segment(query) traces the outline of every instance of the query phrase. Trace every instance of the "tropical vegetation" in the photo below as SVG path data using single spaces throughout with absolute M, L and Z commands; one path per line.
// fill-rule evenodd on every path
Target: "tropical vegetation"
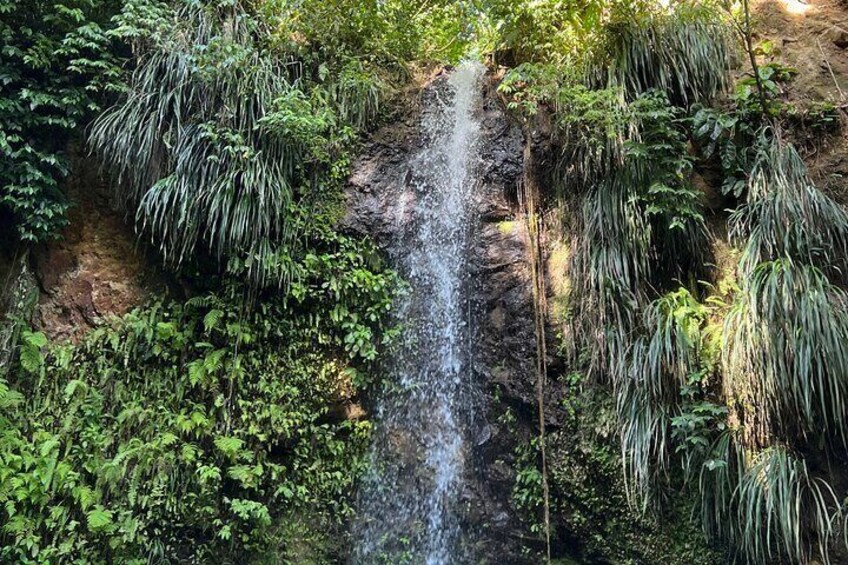
M 848 209 L 815 185 L 787 124 L 796 115 L 781 94 L 797 72 L 769 56 L 774 46 L 756 43 L 749 1 L 501 0 L 406 2 L 399 0 L 62 0 L 54 3 L 0 0 L 0 236 L 21 255 L 62 236 L 71 203 L 64 187 L 80 152 L 100 165 L 143 245 L 149 247 L 173 283 L 171 292 L 89 332 L 80 342 L 52 343 L 33 322 L 31 299 L 6 312 L 0 385 L 0 561 L 12 563 L 324 563 L 345 561 L 355 484 L 365 465 L 370 423 L 339 412 L 380 383 L 380 360 L 399 330 L 391 319 L 392 302 L 405 286 L 369 241 L 340 232 L 344 182 L 361 140 L 407 101 L 407 92 L 429 68 L 478 57 L 502 72 L 497 89 L 510 113 L 527 129 L 547 132 L 553 155 L 538 180 L 558 238 L 570 249 L 564 311 L 557 319 L 564 368 L 554 384 L 567 392 L 568 430 L 613 429 L 578 450 L 564 432 L 519 448 L 513 499 L 529 517 L 529 536 L 551 534 L 538 519 L 543 507 L 552 509 L 554 527 L 626 528 L 625 511 L 647 525 L 666 512 L 693 519 L 711 552 L 681 557 L 754 563 L 840 561 L 848 539 L 844 464 L 848 431 Z M 585 554 L 598 560 L 627 561 L 621 544 L 595 536 Z M 597 492 L 576 462 L 615 482 L 624 510 Z M 718 206 L 708 206 L 699 180 L 710 169 Z M 542 472 L 551 473 L 551 500 L 541 501 Z M 817 132 L 827 136 L 836 120 L 828 110 Z M 719 240 L 731 246 L 730 261 L 716 257 Z M 609 420 L 602 426 L 586 414 L 595 410 Z M 540 447 L 546 448 L 552 465 L 540 466 Z M 640 545 L 630 529 L 627 544 Z

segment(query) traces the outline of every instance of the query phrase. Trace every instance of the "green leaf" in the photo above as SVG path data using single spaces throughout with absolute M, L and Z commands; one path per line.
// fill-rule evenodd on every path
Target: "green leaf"
M 208 332 L 216 327 L 224 315 L 224 311 L 217 309 L 211 309 L 205 316 L 203 320 L 204 329 Z
M 96 505 L 93 509 L 88 512 L 86 516 L 88 528 L 93 532 L 100 532 L 109 527 L 112 523 L 113 515 L 111 511 L 106 510 L 100 505 Z
M 215 438 L 214 443 L 217 449 L 229 458 L 235 458 L 244 446 L 244 442 L 240 439 L 233 437 L 220 436 L 220 437 Z

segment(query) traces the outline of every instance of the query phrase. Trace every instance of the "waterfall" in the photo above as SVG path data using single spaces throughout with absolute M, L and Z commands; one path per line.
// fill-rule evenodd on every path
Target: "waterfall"
M 470 321 L 469 254 L 476 224 L 475 189 L 479 186 L 477 168 L 481 126 L 475 114 L 481 99 L 481 80 L 485 69 L 480 63 L 464 63 L 449 75 L 443 88 L 434 88 L 434 96 L 426 100 L 422 119 L 423 147 L 410 159 L 405 191 L 397 204 L 397 221 L 402 223 L 402 239 L 391 250 L 395 264 L 411 286 L 398 308 L 398 320 L 404 329 L 402 342 L 392 356 L 389 381 L 378 402 L 370 471 L 360 488 L 358 517 L 353 563 L 421 563 L 433 565 L 467 562 L 462 556 L 461 495 L 465 475 L 469 470 L 469 423 L 473 420 L 471 367 L 474 342 Z

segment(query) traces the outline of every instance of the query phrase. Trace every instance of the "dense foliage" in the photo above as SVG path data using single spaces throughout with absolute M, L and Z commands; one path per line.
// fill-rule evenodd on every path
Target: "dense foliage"
M 133 4 L 123 12 L 118 33 L 133 40 L 138 62 L 126 95 L 94 122 L 90 142 L 117 181 L 127 201 L 135 204 L 139 228 L 150 236 L 167 260 L 178 267 L 201 252 L 208 252 L 234 271 L 245 272 L 257 287 L 274 282 L 287 288 L 295 274 L 291 260 L 302 252 L 302 238 L 308 237 L 313 209 L 338 187 L 353 134 L 352 124 L 364 127 L 375 115 L 381 94 L 379 89 L 370 97 L 370 76 L 351 75 L 347 62 L 333 84 L 315 84 L 295 52 L 274 46 L 270 28 L 238 4 L 216 2 L 172 7 L 158 3 L 144 4 L 150 17 L 139 21 Z
M 61 188 L 61 182 L 68 173 L 67 145 L 99 108 L 104 94 L 120 88 L 120 60 L 107 33 L 111 19 L 120 4 L 111 0 L 71 0 L 51 3 L 4 0 L 0 4 L 0 176 L 0 219 L 13 223 L 19 239 L 32 242 L 52 237 L 66 223 L 65 212 L 69 204 Z
M 550 438 L 549 451 L 552 455 L 551 471 L 554 511 L 564 525 L 557 534 L 574 547 L 575 563 L 680 563 L 704 565 L 723 562 L 721 552 L 709 546 L 696 522 L 691 521 L 688 496 L 682 493 L 663 507 L 664 513 L 646 513 L 628 503 L 627 491 L 621 468 L 617 411 L 614 400 L 596 388 L 581 386 L 580 374 L 571 374 L 565 379 L 568 385 L 567 403 L 572 409 L 562 429 L 554 432 Z
M 50 237 L 63 225 L 65 205 L 60 186 L 65 167 L 57 158 L 97 109 L 93 98 L 108 82 L 117 92 L 116 105 L 99 116 L 91 131 L 92 143 L 144 233 L 168 262 L 202 294 L 186 299 L 162 299 L 90 333 L 80 344 L 48 344 L 44 334 L 27 330 L 28 312 L 13 312 L 15 364 L 0 384 L 0 506 L 0 561 L 17 563 L 328 562 L 344 556 L 352 487 L 362 467 L 370 423 L 344 415 L 361 390 L 376 378 L 373 363 L 394 334 L 385 323 L 400 281 L 382 266 L 373 248 L 336 232 L 341 187 L 356 130 L 367 128 L 381 107 L 386 85 L 341 42 L 333 54 L 308 45 L 309 36 L 285 36 L 257 6 L 231 2 L 161 2 L 141 0 L 110 7 L 86 3 L 78 9 L 30 10 L 18 2 L 5 5 L 9 58 L 4 57 L 6 85 L 23 98 L 8 100 L 9 132 L 2 174 L 18 174 L 28 162 L 53 166 L 24 191 L 13 178 L 2 196 L 18 221 L 21 240 Z M 20 84 L 42 79 L 51 95 L 64 96 L 62 105 Z M 115 65 L 120 53 L 131 54 L 125 75 Z M 262 290 L 271 283 L 285 291 Z M 11 40 L 24 33 L 20 48 Z
M 541 113 L 550 115 L 559 159 L 551 174 L 572 240 L 565 348 L 572 352 L 572 362 L 615 399 L 626 491 L 631 504 L 646 511 L 668 507 L 670 493 L 680 488 L 680 479 L 695 490 L 704 530 L 714 541 L 727 543 L 731 557 L 757 563 L 788 557 L 792 562 L 828 561 L 844 517 L 843 497 L 831 487 L 843 479 L 818 461 L 844 455 L 845 295 L 844 282 L 846 210 L 814 186 L 796 149 L 787 140 L 777 120 L 791 120 L 795 112 L 780 100 L 782 87 L 796 72 L 776 61 L 756 63 L 774 48 L 752 43 L 748 2 L 720 10 L 682 1 L 665 10 L 635 4 L 612 16 L 583 54 L 571 55 L 571 67 L 542 62 L 521 65 L 508 73 L 500 89 L 532 128 Z M 696 167 L 720 171 L 716 198 L 733 211 L 728 218 L 728 240 L 738 247 L 739 264 L 723 272 L 710 273 L 711 234 L 706 231 L 703 195 L 688 185 Z M 710 108 L 727 89 L 731 47 L 729 30 L 736 30 L 750 52 L 751 73 L 740 80 L 722 108 Z
M 570 419 L 547 445 L 555 520 L 588 559 L 623 561 L 653 559 L 827 562 L 845 530 L 844 474 L 837 468 L 846 455 L 848 379 L 848 211 L 816 187 L 784 126 L 802 123 L 822 135 L 839 121 L 830 105 L 804 116 L 781 98 L 797 71 L 780 63 L 770 42 L 755 43 L 748 2 L 623 0 L 439 0 L 417 3 L 400 0 L 65 0 L 55 3 L 0 0 L 0 221 L 25 247 L 60 235 L 69 203 L 64 193 L 69 147 L 86 144 L 109 176 L 139 234 L 196 296 L 165 297 L 93 331 L 79 344 L 49 344 L 24 313 L 9 317 L 0 382 L 0 561 L 13 563 L 324 562 L 344 559 L 352 487 L 362 467 L 369 423 L 344 417 L 341 410 L 378 376 L 374 363 L 395 333 L 385 320 L 400 284 L 368 244 L 337 234 L 343 182 L 359 139 L 390 112 L 396 96 L 429 66 L 475 57 L 509 67 L 498 89 L 529 131 L 550 132 L 552 164 L 542 172 L 543 202 L 556 205 L 569 254 L 562 338 Z M 537 442 L 518 450 L 512 502 L 531 517 L 542 507 Z M 685 524 L 648 536 L 663 514 L 682 516 L 691 512 L 721 557 L 708 552 Z M 723 238 L 734 248 L 723 264 L 713 253 Z M 750 67 L 732 84 L 730 68 L 741 61 Z M 531 535 L 541 534 L 539 521 L 531 518 Z
M 280 562 L 325 562 L 343 548 L 346 540 L 342 526 L 350 515 L 350 490 L 362 467 L 369 423 L 344 418 L 342 409 L 368 380 L 368 366 L 388 333 L 384 324 L 397 281 L 394 275 L 367 266 L 370 250 L 342 241 L 321 254 L 308 256 L 303 267 L 305 272 L 289 299 L 266 297 L 258 308 L 245 313 L 239 300 L 200 295 L 185 302 L 158 302 L 92 332 L 78 345 L 48 345 L 42 334 L 24 334 L 18 378 L 0 386 L 0 501 L 5 516 L 0 533 L 0 561 L 18 563 L 73 563 Z

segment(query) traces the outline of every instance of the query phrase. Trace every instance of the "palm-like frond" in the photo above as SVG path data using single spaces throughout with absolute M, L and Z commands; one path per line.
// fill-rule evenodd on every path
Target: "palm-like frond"
M 848 213 L 814 186 L 797 151 L 770 128 L 761 129 L 754 147 L 752 168 L 748 176 L 746 201 L 730 216 L 730 237 L 745 246 L 740 262 L 741 288 L 724 322 L 722 362 L 725 394 L 740 424 L 739 441 L 749 449 L 772 445 L 776 438 L 818 437 L 829 443 L 837 439 L 845 443 L 848 429 L 848 294 L 828 278 L 843 280 L 848 258 Z M 721 492 L 706 493 L 702 472 L 702 515 L 707 531 L 731 540 L 749 562 L 763 562 L 787 556 L 792 562 L 809 562 L 815 548 L 818 556 L 828 563 L 827 546 L 841 511 L 830 486 L 809 474 L 805 461 L 781 447 L 769 447 L 747 462 L 728 464 L 739 471 L 735 475 L 723 468 L 713 470 L 711 487 Z M 732 500 L 727 501 L 728 481 L 739 478 Z
M 823 429 L 845 437 L 848 430 L 848 364 L 848 293 L 830 283 L 821 271 L 812 266 L 799 264 L 789 258 L 759 265 L 744 286 L 725 321 L 722 363 L 724 368 L 726 393 L 728 398 L 744 407 L 745 429 L 752 444 L 762 444 L 777 431 L 793 431 L 794 426 L 800 426 L 800 432 L 819 432 Z
M 227 8 L 190 4 L 177 12 L 173 28 L 143 55 L 125 99 L 94 122 L 90 143 L 123 186 L 125 200 L 138 205 L 137 220 L 171 262 L 181 265 L 201 244 L 221 259 L 235 255 L 256 256 L 267 242 L 291 242 L 295 236 L 288 221 L 298 182 L 297 171 L 308 158 L 309 149 L 297 135 L 264 127 L 261 120 L 274 111 L 276 102 L 290 94 L 295 87 L 287 81 L 289 75 L 281 59 L 257 46 L 254 26 L 236 6 Z M 257 269 L 258 283 L 264 283 L 265 270 Z M 279 273 L 279 282 L 285 282 L 288 273 Z
M 767 563 L 787 558 L 793 563 L 809 563 L 814 556 L 829 564 L 828 545 L 833 539 L 844 512 L 830 485 L 810 472 L 804 460 L 780 445 L 770 447 L 760 452 L 747 453 L 740 447 L 738 433 L 728 430 L 719 437 L 713 446 L 711 457 L 702 468 L 699 487 L 701 521 L 708 538 L 729 542 L 745 563 Z
M 744 277 L 741 293 L 726 319 L 723 363 L 726 375 L 725 387 L 729 398 L 745 408 L 747 439 L 753 444 L 760 444 L 777 432 L 816 432 L 822 429 L 846 438 L 848 379 L 848 354 L 844 346 L 848 333 L 848 294 L 830 282 L 828 275 L 843 278 L 848 260 L 848 212 L 817 189 L 808 177 L 806 167 L 795 149 L 780 139 L 778 132 L 765 127 L 758 136 L 756 159 L 748 181 L 746 202 L 730 217 L 730 237 L 745 242 L 739 270 Z
M 380 112 L 381 105 L 390 91 L 389 83 L 381 77 L 379 73 L 369 67 L 361 61 L 352 58 L 330 82 L 328 90 L 333 103 L 337 110 L 340 117 L 346 122 L 361 130 L 366 129 Z
M 848 212 L 816 188 L 808 176 L 806 167 L 795 148 L 767 130 L 761 132 L 757 157 L 749 178 L 747 201 L 734 212 L 730 220 L 730 236 L 736 240 L 747 241 L 740 265 L 741 273 L 751 273 L 760 262 L 787 257 L 799 262 L 818 266 L 828 273 L 843 276 L 848 265 Z
M 621 86 L 631 99 L 653 88 L 667 93 L 673 102 L 687 106 L 692 103 L 708 101 L 727 86 L 732 42 L 727 26 L 719 18 L 716 11 L 695 2 L 679 2 L 670 9 L 659 9 L 655 6 L 638 4 L 633 7 L 619 7 L 589 59 L 587 70 L 590 84 L 603 87 Z
M 573 298 L 575 306 L 575 335 L 580 337 L 579 342 L 590 346 L 590 364 L 592 369 L 611 375 L 616 382 L 624 372 L 626 354 L 631 342 L 630 335 L 636 325 L 638 309 L 647 303 L 646 283 L 650 278 L 651 264 L 650 227 L 631 192 L 631 188 L 621 178 L 613 177 L 586 198 L 583 208 L 582 224 L 577 237 L 577 251 L 572 262 Z
M 810 475 L 804 460 L 796 457 L 781 447 L 772 447 L 756 455 L 750 465 L 742 475 L 733 495 L 733 504 L 736 514 L 736 545 L 750 562 L 763 563 L 784 555 L 796 563 L 808 563 L 812 557 L 812 548 L 816 548 L 819 557 L 829 564 L 827 544 L 834 534 L 834 518 L 840 514 L 838 501 L 831 487 L 825 482 Z
M 737 530 L 736 517 L 733 507 L 734 495 L 747 466 L 747 459 L 745 451 L 741 449 L 737 437 L 738 431 L 728 429 L 719 435 L 712 444 L 708 457 L 703 463 L 700 470 L 698 488 L 699 500 L 698 505 L 702 527 L 708 539 L 735 543 Z
M 625 490 L 629 504 L 645 512 L 656 499 L 657 489 L 668 469 L 669 455 L 672 451 L 671 424 L 676 412 L 675 404 L 666 404 L 651 398 L 647 388 L 642 387 L 648 384 L 629 378 L 622 383 L 616 395 L 618 417 L 621 428 L 621 451 L 625 482 Z
M 680 391 L 687 383 L 687 379 L 699 370 L 701 361 L 702 328 L 707 310 L 685 289 L 679 289 L 652 302 L 645 311 L 643 323 L 644 332 L 634 343 L 628 354 L 628 368 L 617 395 L 617 411 L 621 425 L 622 455 L 629 498 L 639 498 L 643 510 L 647 508 L 655 489 L 658 477 L 667 470 L 671 451 L 671 420 L 680 410 Z

